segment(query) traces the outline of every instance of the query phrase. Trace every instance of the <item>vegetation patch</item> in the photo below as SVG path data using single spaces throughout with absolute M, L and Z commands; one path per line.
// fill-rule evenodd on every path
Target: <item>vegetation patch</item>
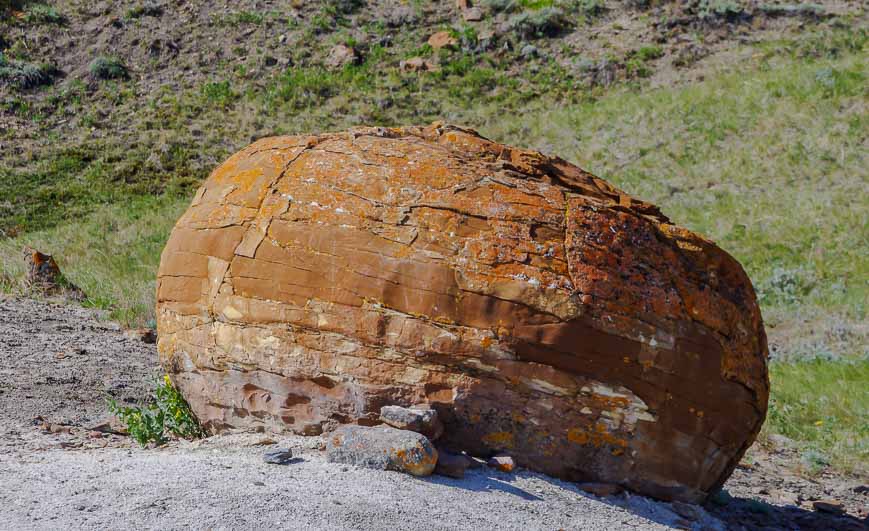
M 161 445 L 168 441 L 170 436 L 188 439 L 202 438 L 206 434 L 186 401 L 167 375 L 157 384 L 150 400 L 140 407 L 121 406 L 112 398 L 107 399 L 108 408 L 126 427 L 131 437 L 143 447 L 150 443 Z
M 767 423 L 764 429 L 764 434 L 778 433 L 797 441 L 802 454 L 802 463 L 808 473 L 816 473 L 831 465 L 838 469 L 860 475 L 869 474 L 869 390 L 866 385 L 869 380 L 869 359 L 865 358 L 835 361 L 821 359 L 808 360 L 792 363 L 771 363 L 770 375 L 773 392 L 769 407 Z
M 24 61 L 10 60 L 6 59 L 4 55 L 0 52 L 0 85 L 7 85 L 15 87 L 22 90 L 30 89 L 35 87 L 49 85 L 53 83 L 55 77 L 59 74 L 59 70 L 52 65 L 44 63 L 37 64 Z
M 119 59 L 114 57 L 99 56 L 92 60 L 88 67 L 89 73 L 96 79 L 104 80 L 117 79 L 127 79 L 129 76 L 128 70 L 124 63 Z

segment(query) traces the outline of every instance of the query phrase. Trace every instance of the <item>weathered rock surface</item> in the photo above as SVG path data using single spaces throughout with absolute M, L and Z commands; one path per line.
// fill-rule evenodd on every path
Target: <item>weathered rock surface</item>
M 320 433 L 345 423 L 376 425 L 382 405 L 432 404 L 445 426 L 443 447 L 485 457 L 507 451 L 521 466 L 571 480 L 612 483 L 660 498 L 698 501 L 723 483 L 762 425 L 767 403 L 766 339 L 751 283 L 738 263 L 708 240 L 671 224 L 655 206 L 637 200 L 566 161 L 491 142 L 466 129 L 436 124 L 423 128 L 364 128 L 345 133 L 262 139 L 230 158 L 212 173 L 174 229 L 163 253 L 158 280 L 158 323 L 160 359 L 201 420 L 213 431 L 229 427 Z
M 466 470 L 470 465 L 470 459 L 463 455 L 454 454 L 444 450 L 438 450 L 438 458 L 434 472 L 437 474 L 458 479 L 463 478 Z
M 401 430 L 387 426 L 370 427 L 351 425 L 346 425 L 337 429 L 327 438 L 326 455 L 329 462 L 348 464 L 374 469 L 404 472 L 416 476 L 427 476 L 432 473 L 438 460 L 438 452 L 426 437 L 416 432 Z
M 438 417 L 436 410 L 429 408 L 406 408 L 399 406 L 383 406 L 381 410 L 380 420 L 389 425 L 396 428 L 413 431 L 423 434 L 429 439 L 433 441 L 440 437 L 443 432 L 443 426 Z

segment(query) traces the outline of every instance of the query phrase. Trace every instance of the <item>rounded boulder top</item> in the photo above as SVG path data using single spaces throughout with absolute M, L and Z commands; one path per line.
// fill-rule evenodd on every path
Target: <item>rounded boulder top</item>
M 320 434 L 344 424 L 377 425 L 382 407 L 426 404 L 437 411 L 445 429 L 438 445 L 482 457 L 509 453 L 518 465 L 569 480 L 612 483 L 658 498 L 697 502 L 722 485 L 760 429 L 766 413 L 768 390 L 766 337 L 752 285 L 739 263 L 711 242 L 671 223 L 655 206 L 636 199 L 562 159 L 489 141 L 470 130 L 437 122 L 427 127 L 361 128 L 341 133 L 261 139 L 231 157 L 211 173 L 170 235 L 158 273 L 158 328 L 160 360 L 208 430 L 239 428 Z

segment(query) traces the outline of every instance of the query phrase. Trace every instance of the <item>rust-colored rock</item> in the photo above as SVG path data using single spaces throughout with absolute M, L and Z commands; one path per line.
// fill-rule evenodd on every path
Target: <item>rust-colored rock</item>
M 454 48 L 458 43 L 457 39 L 448 31 L 441 31 L 430 36 L 427 42 L 433 49 L 437 50 L 443 48 L 448 48 L 446 49 Z
M 84 301 L 87 297 L 82 290 L 66 279 L 54 258 L 35 249 L 25 246 L 23 250 L 27 271 L 25 280 L 28 286 L 50 294 L 62 294 L 74 300 Z
M 505 452 L 515 458 L 517 465 L 575 481 L 612 483 L 659 498 L 698 501 L 722 484 L 757 433 L 765 416 L 768 393 L 765 334 L 752 287 L 740 264 L 708 240 L 673 225 L 652 205 L 639 201 L 564 160 L 491 142 L 466 129 L 435 123 L 427 128 L 364 128 L 345 133 L 263 139 L 236 154 L 212 173 L 172 232 L 162 257 L 158 281 L 158 328 L 160 359 L 205 425 L 214 430 L 231 427 L 317 434 L 345 423 L 375 425 L 384 405 L 431 404 L 445 425 L 442 447 L 483 457 Z

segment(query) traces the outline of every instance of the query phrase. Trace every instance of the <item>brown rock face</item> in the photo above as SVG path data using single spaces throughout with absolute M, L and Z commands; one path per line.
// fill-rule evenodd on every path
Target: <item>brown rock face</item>
M 430 404 L 446 426 L 439 445 L 485 458 L 501 451 L 514 457 L 517 465 L 575 481 L 613 483 L 659 498 L 697 501 L 723 483 L 764 422 L 768 395 L 765 334 L 751 283 L 738 263 L 708 240 L 673 225 L 652 205 L 639 201 L 566 161 L 490 142 L 471 131 L 436 123 L 426 128 L 363 128 L 346 133 L 262 139 L 233 156 L 213 172 L 175 227 L 163 253 L 158 280 L 159 349 L 162 362 L 206 426 L 213 430 L 231 427 L 317 434 L 345 423 L 376 425 L 382 405 Z

